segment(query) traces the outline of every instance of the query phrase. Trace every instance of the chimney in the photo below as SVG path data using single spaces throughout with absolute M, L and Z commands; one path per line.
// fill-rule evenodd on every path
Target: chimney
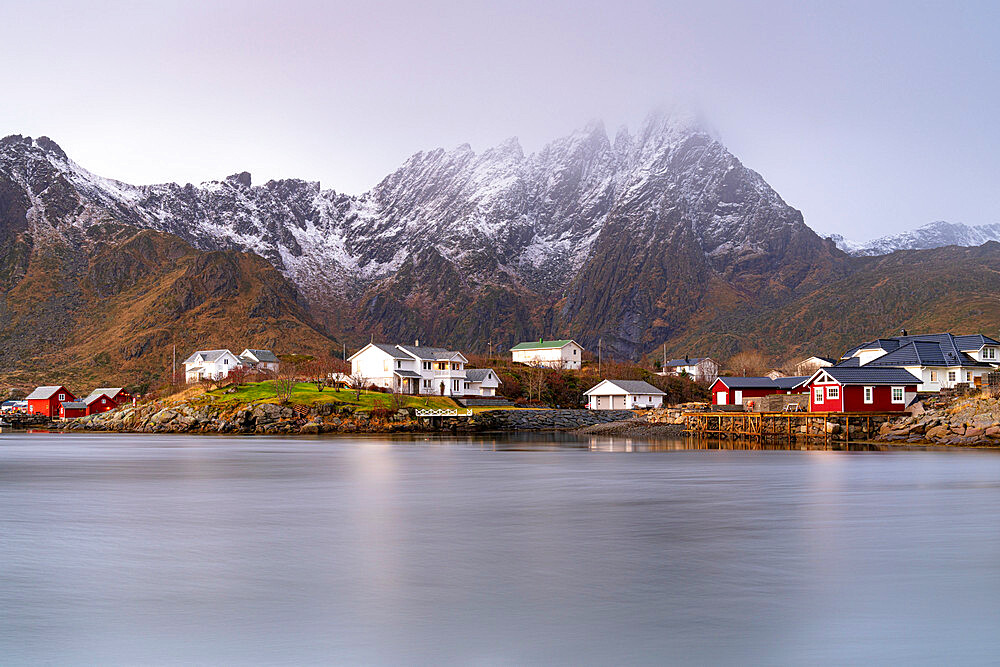
M 907 336 L 908 334 L 907 330 L 904 328 L 905 329 L 901 329 L 901 336 Z

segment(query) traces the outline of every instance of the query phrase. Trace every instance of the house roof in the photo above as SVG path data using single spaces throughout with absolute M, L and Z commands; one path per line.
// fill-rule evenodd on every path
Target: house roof
M 229 349 L 217 349 L 215 350 L 198 350 L 191 354 L 183 363 L 198 363 L 197 357 L 202 354 L 205 362 L 212 363 L 216 361 L 227 353 L 233 356 L 235 356 Z
M 562 339 L 558 340 L 540 340 L 536 342 L 525 342 L 519 343 L 509 350 L 513 351 L 529 350 L 552 349 L 562 348 L 571 343 L 579 344 L 575 341 L 571 339 Z
M 991 367 L 990 364 L 974 360 L 967 354 L 959 350 L 950 340 L 941 342 L 934 341 L 914 340 L 865 364 L 865 366 L 882 367 L 921 366 L 944 367 Z
M 716 382 L 721 382 L 727 387 L 731 389 L 766 389 L 777 388 L 776 380 L 768 377 L 734 377 L 720 376 Z
M 709 358 L 685 358 L 683 359 L 672 359 L 663 364 L 663 367 L 672 367 L 696 365 Z
M 790 390 L 795 388 L 809 380 L 811 376 L 789 376 L 785 377 L 779 377 L 774 379 L 773 381 L 777 388 L 784 390 Z
M 86 397 L 81 401 L 89 405 L 101 397 L 104 396 L 114 401 L 114 398 L 121 389 L 99 389 L 94 390 Z
M 594 387 L 583 393 L 588 396 L 593 393 L 602 385 L 606 383 L 614 386 L 627 394 L 666 395 L 663 391 L 644 381 L 638 380 L 614 380 L 606 379 Z
M 829 364 L 833 365 L 837 363 L 837 359 L 832 358 L 818 355 L 813 355 L 803 360 L 799 363 L 804 363 L 814 359 L 829 363 Z
M 459 352 L 453 351 L 438 347 L 426 346 L 397 345 L 396 347 L 414 357 L 421 360 L 432 360 L 451 359 L 457 355 L 462 356 Z
M 823 373 L 827 374 L 842 385 L 912 385 L 919 384 L 920 380 L 910 373 L 902 368 L 884 367 L 871 367 L 867 365 L 855 368 L 837 366 L 820 369 L 808 379 L 810 383 Z
M 1000 345 L 1000 342 L 981 334 L 958 335 L 946 332 L 942 333 L 917 334 L 877 339 L 857 346 L 848 351 L 843 358 L 847 358 L 852 356 L 862 349 L 882 349 L 887 352 L 891 352 L 912 342 L 919 341 L 927 341 L 940 344 L 947 351 L 959 352 L 980 350 L 984 345 Z
M 61 386 L 39 386 L 28 395 L 25 400 L 42 400 L 50 398 L 60 390 L 65 388 Z
M 249 349 L 244 350 L 244 354 L 248 353 L 259 362 L 272 363 L 278 363 L 279 359 L 269 350 L 253 349 Z
M 71 402 L 62 402 L 62 407 L 66 409 L 87 409 L 87 404 L 82 401 L 73 401 Z
M 499 378 L 493 370 L 488 368 L 486 369 L 466 369 L 466 379 L 471 382 L 482 382 L 492 373 L 494 377 L 496 377 L 499 383 Z
M 394 375 L 396 375 L 402 378 L 409 378 L 418 379 L 422 377 L 421 374 L 414 371 L 406 370 L 397 370 L 399 369 L 393 371 Z

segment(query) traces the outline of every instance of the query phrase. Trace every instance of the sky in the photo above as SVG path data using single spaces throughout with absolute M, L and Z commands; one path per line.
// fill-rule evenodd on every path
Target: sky
M 300 177 L 352 195 L 366 191 L 417 151 L 469 143 L 478 152 L 515 135 L 529 152 L 598 118 L 612 134 L 621 124 L 634 128 L 651 110 L 679 105 L 699 111 L 733 153 L 767 180 L 818 232 L 865 240 L 939 220 L 977 224 L 1000 221 L 1000 2 L 693 2 L 617 1 L 392 2 L 32 1 L 1 0 L 0 135 L 50 136 L 85 169 L 130 183 L 199 182 L 249 170 L 258 184 L 272 178 Z

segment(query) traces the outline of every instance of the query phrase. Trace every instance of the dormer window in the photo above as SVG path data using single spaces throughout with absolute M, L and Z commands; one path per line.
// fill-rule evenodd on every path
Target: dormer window
M 992 360 L 996 358 L 996 348 L 990 347 L 984 347 L 982 352 L 983 356 L 983 359 L 987 359 Z

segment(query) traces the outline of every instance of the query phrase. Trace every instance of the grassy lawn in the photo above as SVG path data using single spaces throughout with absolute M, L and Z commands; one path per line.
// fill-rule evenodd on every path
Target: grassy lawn
M 292 392 L 291 404 L 309 405 L 317 403 L 337 403 L 355 406 L 360 409 L 371 409 L 378 401 L 387 407 L 392 407 L 392 397 L 387 394 L 363 391 L 357 400 L 355 391 L 326 388 L 321 392 L 317 391 L 315 383 L 298 383 Z M 243 384 L 235 393 L 225 394 L 228 388 L 207 392 L 206 395 L 214 397 L 216 404 L 234 403 L 278 403 L 277 397 L 272 381 Z M 403 407 L 434 409 L 453 409 L 458 407 L 449 397 L 433 396 L 401 396 Z

